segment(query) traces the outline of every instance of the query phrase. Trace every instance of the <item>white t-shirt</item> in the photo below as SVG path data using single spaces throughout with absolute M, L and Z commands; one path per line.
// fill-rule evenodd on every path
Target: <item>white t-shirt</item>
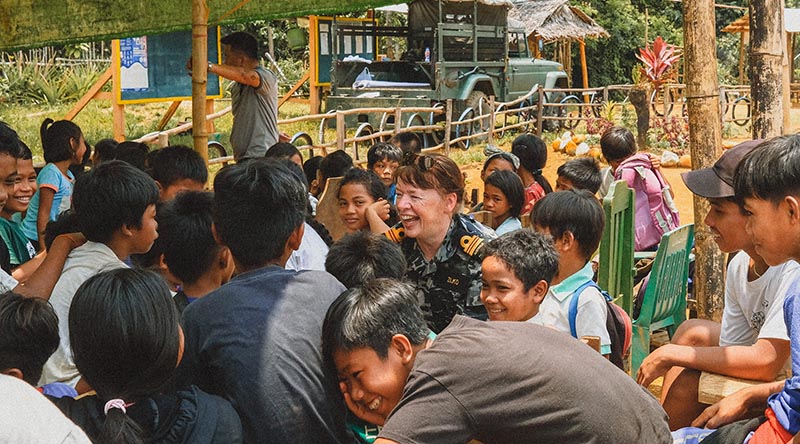
M 91 442 L 84 432 L 64 415 L 57 407 L 34 388 L 22 380 L 0 373 L 0 397 L 5 401 L 0 403 L 0 443 L 50 444 L 54 443 L 65 444 L 90 444 Z
M 751 257 L 742 250 L 733 258 L 728 266 L 725 289 L 725 302 L 720 337 L 720 346 L 741 345 L 748 346 L 763 338 L 772 338 L 789 340 L 783 316 L 783 304 L 788 287 L 794 281 L 800 277 L 800 265 L 794 261 L 771 267 L 760 277 L 750 282 L 746 278 Z
M 528 322 L 551 327 L 570 335 L 569 314 L 569 306 L 575 290 L 593 276 L 592 265 L 590 261 L 585 267 L 558 284 L 550 287 L 547 294 L 540 305 L 538 314 L 531 318 Z M 611 353 L 611 344 L 606 325 L 607 317 L 607 305 L 604 297 L 595 287 L 591 286 L 583 290 L 579 298 L 575 324 L 577 337 L 595 336 L 600 338 L 601 354 L 607 354 Z
M 74 387 L 80 379 L 80 375 L 73 361 L 69 338 L 68 316 L 72 300 L 78 287 L 91 277 L 101 272 L 120 268 L 127 267 L 110 248 L 103 244 L 91 241 L 71 251 L 65 262 L 62 273 L 52 292 L 50 302 L 58 318 L 59 323 L 58 327 L 60 339 L 60 343 L 58 348 L 45 364 L 42 376 L 39 382 L 39 386 L 55 382 L 61 382 Z
M 310 270 L 325 271 L 325 262 L 328 251 L 328 246 L 315 230 L 309 224 L 305 223 L 304 232 L 299 249 L 292 252 L 284 268 L 297 271 Z

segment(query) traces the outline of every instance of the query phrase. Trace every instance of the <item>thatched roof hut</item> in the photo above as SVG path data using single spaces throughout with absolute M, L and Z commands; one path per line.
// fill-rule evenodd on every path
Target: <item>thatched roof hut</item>
M 588 89 L 588 81 L 586 68 L 584 39 L 606 37 L 610 36 L 607 31 L 577 7 L 569 5 L 568 0 L 512 0 L 513 6 L 508 15 L 510 21 L 518 22 L 525 29 L 530 45 L 538 57 L 539 42 L 557 42 L 555 59 L 562 64 L 570 80 L 572 79 L 571 46 L 573 41 L 577 41 L 580 46 L 582 67 L 583 87 Z
M 588 38 L 609 37 L 608 32 L 578 8 L 569 5 L 567 0 L 511 0 L 514 6 L 509 12 L 509 17 L 520 22 L 524 25 L 527 34 L 543 40 L 547 42 L 565 39 L 574 40 Z

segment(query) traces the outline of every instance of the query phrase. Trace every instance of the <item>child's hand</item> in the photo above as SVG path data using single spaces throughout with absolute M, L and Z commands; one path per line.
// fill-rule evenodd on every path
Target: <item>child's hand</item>
M 644 387 L 648 387 L 650 383 L 659 377 L 664 375 L 673 365 L 671 359 L 668 359 L 668 354 L 670 350 L 670 345 L 668 344 L 659 348 L 645 358 L 642 363 L 638 371 L 637 378 L 637 382 Z
M 343 395 L 346 406 L 351 412 L 359 418 L 369 423 L 383 426 L 386 418 L 367 409 L 360 403 L 353 401 L 348 391 L 346 383 L 340 381 L 339 388 Z
M 648 152 L 648 156 L 650 160 L 652 167 L 652 169 L 659 169 L 661 165 L 660 157 L 654 154 Z
M 373 212 L 375 214 L 381 219 L 379 220 L 385 221 L 389 219 L 390 207 L 390 203 L 385 199 L 381 198 L 372 204 L 367 208 L 367 213 Z

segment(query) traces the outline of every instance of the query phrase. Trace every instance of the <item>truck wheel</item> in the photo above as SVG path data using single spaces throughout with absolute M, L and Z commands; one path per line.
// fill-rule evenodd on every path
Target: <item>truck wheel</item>
M 543 122 L 537 122 L 537 125 L 542 125 L 542 130 L 549 132 L 557 131 L 560 127 L 560 121 L 547 119 L 547 117 L 561 117 L 560 113 L 563 108 L 560 106 L 545 106 L 542 111 L 543 115 Z M 545 94 L 545 103 L 550 104 L 559 104 L 566 96 L 564 92 L 553 92 L 555 93 Z
M 475 90 L 470 93 L 465 102 L 467 108 L 472 108 L 474 112 L 474 117 L 481 117 L 481 119 L 474 122 L 471 133 L 476 134 L 488 132 L 490 123 L 489 115 L 492 111 L 489 105 L 489 101 L 486 95 L 483 91 Z M 474 142 L 485 142 L 487 139 L 487 135 L 483 134 L 474 138 Z

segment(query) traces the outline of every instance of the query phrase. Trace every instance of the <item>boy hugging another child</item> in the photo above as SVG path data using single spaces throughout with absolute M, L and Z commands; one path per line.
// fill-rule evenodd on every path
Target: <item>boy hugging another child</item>
M 591 349 L 560 332 L 526 322 L 485 322 L 458 315 L 438 336 L 432 334 L 418 305 L 415 289 L 409 284 L 389 279 L 375 279 L 341 294 L 329 308 L 323 327 L 323 356 L 328 367 L 338 375 L 340 388 L 349 409 L 362 420 L 383 426 L 375 443 L 466 443 L 473 439 L 485 443 L 563 443 L 568 442 L 671 443 L 664 413 L 656 401 L 629 377 Z M 516 302 L 537 298 L 546 287 L 546 276 L 532 285 L 535 295 L 527 295 L 522 282 L 510 273 L 515 287 L 509 292 L 497 277 L 487 277 L 490 288 L 486 300 L 496 298 L 496 292 L 508 292 Z M 516 305 L 530 305 L 520 319 L 535 311 L 535 301 L 528 304 L 507 304 L 507 312 L 516 314 Z M 555 255 L 548 243 L 537 234 L 530 233 L 549 254 L 552 259 Z M 513 255 L 498 258 L 499 266 L 511 268 L 504 257 L 514 262 Z M 526 231 L 506 234 L 509 239 Z M 550 271 L 555 273 L 555 261 L 551 260 Z M 546 265 L 538 274 L 548 275 Z

